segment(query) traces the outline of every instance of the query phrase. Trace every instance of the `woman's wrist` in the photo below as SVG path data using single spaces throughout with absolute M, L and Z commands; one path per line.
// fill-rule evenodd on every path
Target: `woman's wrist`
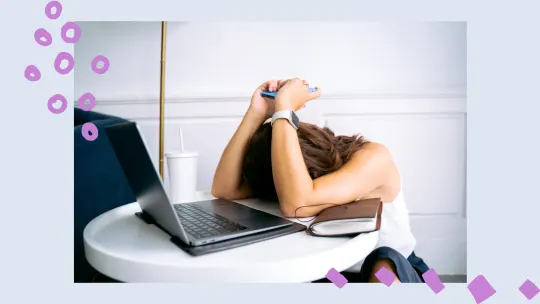
M 260 125 L 268 118 L 266 112 L 252 107 L 250 106 L 247 111 L 244 118 L 256 124 Z
M 291 103 L 283 101 L 279 101 L 281 102 L 276 102 L 275 107 L 276 112 L 284 110 L 289 110 L 293 111 L 296 110 L 292 107 Z

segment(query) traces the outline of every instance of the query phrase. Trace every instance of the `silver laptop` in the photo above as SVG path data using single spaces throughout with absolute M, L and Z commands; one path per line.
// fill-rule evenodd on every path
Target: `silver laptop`
M 258 233 L 292 225 L 291 221 L 227 200 L 217 199 L 178 204 L 172 204 L 166 193 L 161 180 L 151 160 L 146 146 L 136 123 L 131 122 L 105 127 L 106 132 L 129 184 L 144 214 L 148 216 L 166 232 L 178 238 L 188 246 L 199 246 Z

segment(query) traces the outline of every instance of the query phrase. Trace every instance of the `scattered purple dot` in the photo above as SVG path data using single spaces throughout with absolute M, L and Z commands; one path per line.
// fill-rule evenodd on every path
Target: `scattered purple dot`
M 61 37 L 65 43 L 74 43 L 78 42 L 81 36 L 81 30 L 79 26 L 74 22 L 67 22 L 62 26 L 61 31 Z M 73 32 L 73 36 L 71 37 L 68 36 L 68 31 L 69 31 L 72 30 Z
M 24 75 L 27 80 L 34 82 L 40 80 L 41 76 L 41 74 L 38 68 L 34 65 L 28 65 L 25 70 Z
M 36 30 L 34 34 L 34 38 L 37 43 L 42 46 L 48 46 L 52 44 L 52 37 L 50 33 L 45 29 L 44 28 L 40 28 Z
M 519 289 L 522 294 L 529 300 L 532 300 L 539 292 L 540 294 L 540 289 L 531 281 L 530 280 L 526 280 L 520 287 Z
M 83 124 L 81 129 L 82 135 L 87 141 L 93 141 L 98 138 L 98 130 L 96 126 L 93 123 L 89 122 L 84 124 Z
M 98 55 L 93 59 L 91 63 L 91 67 L 94 72 L 98 74 L 103 74 L 108 71 L 110 64 L 108 58 L 102 55 Z M 99 67 L 98 64 L 101 63 L 104 65 L 101 67 Z
M 60 74 L 64 75 L 70 73 L 73 69 L 75 64 L 73 56 L 69 53 L 65 52 L 60 52 L 57 56 L 54 62 L 54 67 L 56 71 Z M 61 67 L 61 65 L 64 60 L 68 61 L 67 62 L 67 66 L 64 68 Z
M 445 288 L 444 284 L 441 281 L 438 275 L 435 271 L 434 269 L 430 269 L 422 275 L 423 278 L 425 282 L 432 291 L 436 294 L 437 294 Z
M 340 273 L 335 269 L 333 268 L 331 268 L 328 272 L 326 276 L 326 278 L 339 288 L 341 288 L 348 283 L 348 280 Z
M 375 275 L 379 281 L 387 286 L 391 286 L 396 279 L 396 275 L 386 268 L 385 267 L 381 267 L 375 274 Z
M 60 2 L 56 1 L 50 1 L 45 7 L 45 13 L 48 18 L 53 20 L 59 18 L 62 12 L 62 6 Z M 54 13 L 53 11 L 54 9 Z
M 60 114 L 64 112 L 67 108 L 67 100 L 63 95 L 59 94 L 56 94 L 49 98 L 47 105 L 48 105 L 48 107 L 49 111 L 54 114 Z M 56 108 L 55 109 L 54 105 L 57 101 L 61 103 L 60 107 Z
M 494 289 L 483 275 L 478 275 L 474 280 L 469 283 L 467 287 L 475 300 L 477 304 L 481 303 L 488 299 L 496 293 L 496 290 Z
M 91 93 L 86 93 L 82 95 L 79 97 L 78 102 L 80 108 L 85 111 L 89 111 L 93 109 L 96 104 L 96 100 L 94 95 Z

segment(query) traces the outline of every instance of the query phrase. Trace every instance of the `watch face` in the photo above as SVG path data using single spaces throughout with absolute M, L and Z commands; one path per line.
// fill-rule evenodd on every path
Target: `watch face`
M 299 119 L 297 115 L 296 116 L 295 112 L 291 111 L 291 120 L 293 124 L 296 128 L 299 128 Z

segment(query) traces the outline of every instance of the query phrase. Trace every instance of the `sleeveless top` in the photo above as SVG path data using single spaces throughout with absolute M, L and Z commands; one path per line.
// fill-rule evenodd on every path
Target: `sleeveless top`
M 403 193 L 403 188 L 401 183 L 400 190 L 393 202 L 389 202 L 383 203 L 383 211 L 381 217 L 381 223 L 378 242 L 375 249 L 381 247 L 389 247 L 399 252 L 406 258 L 412 253 L 416 245 L 416 240 L 411 231 L 409 219 L 409 213 Z M 359 271 L 363 261 L 363 260 L 348 270 L 352 271 Z

